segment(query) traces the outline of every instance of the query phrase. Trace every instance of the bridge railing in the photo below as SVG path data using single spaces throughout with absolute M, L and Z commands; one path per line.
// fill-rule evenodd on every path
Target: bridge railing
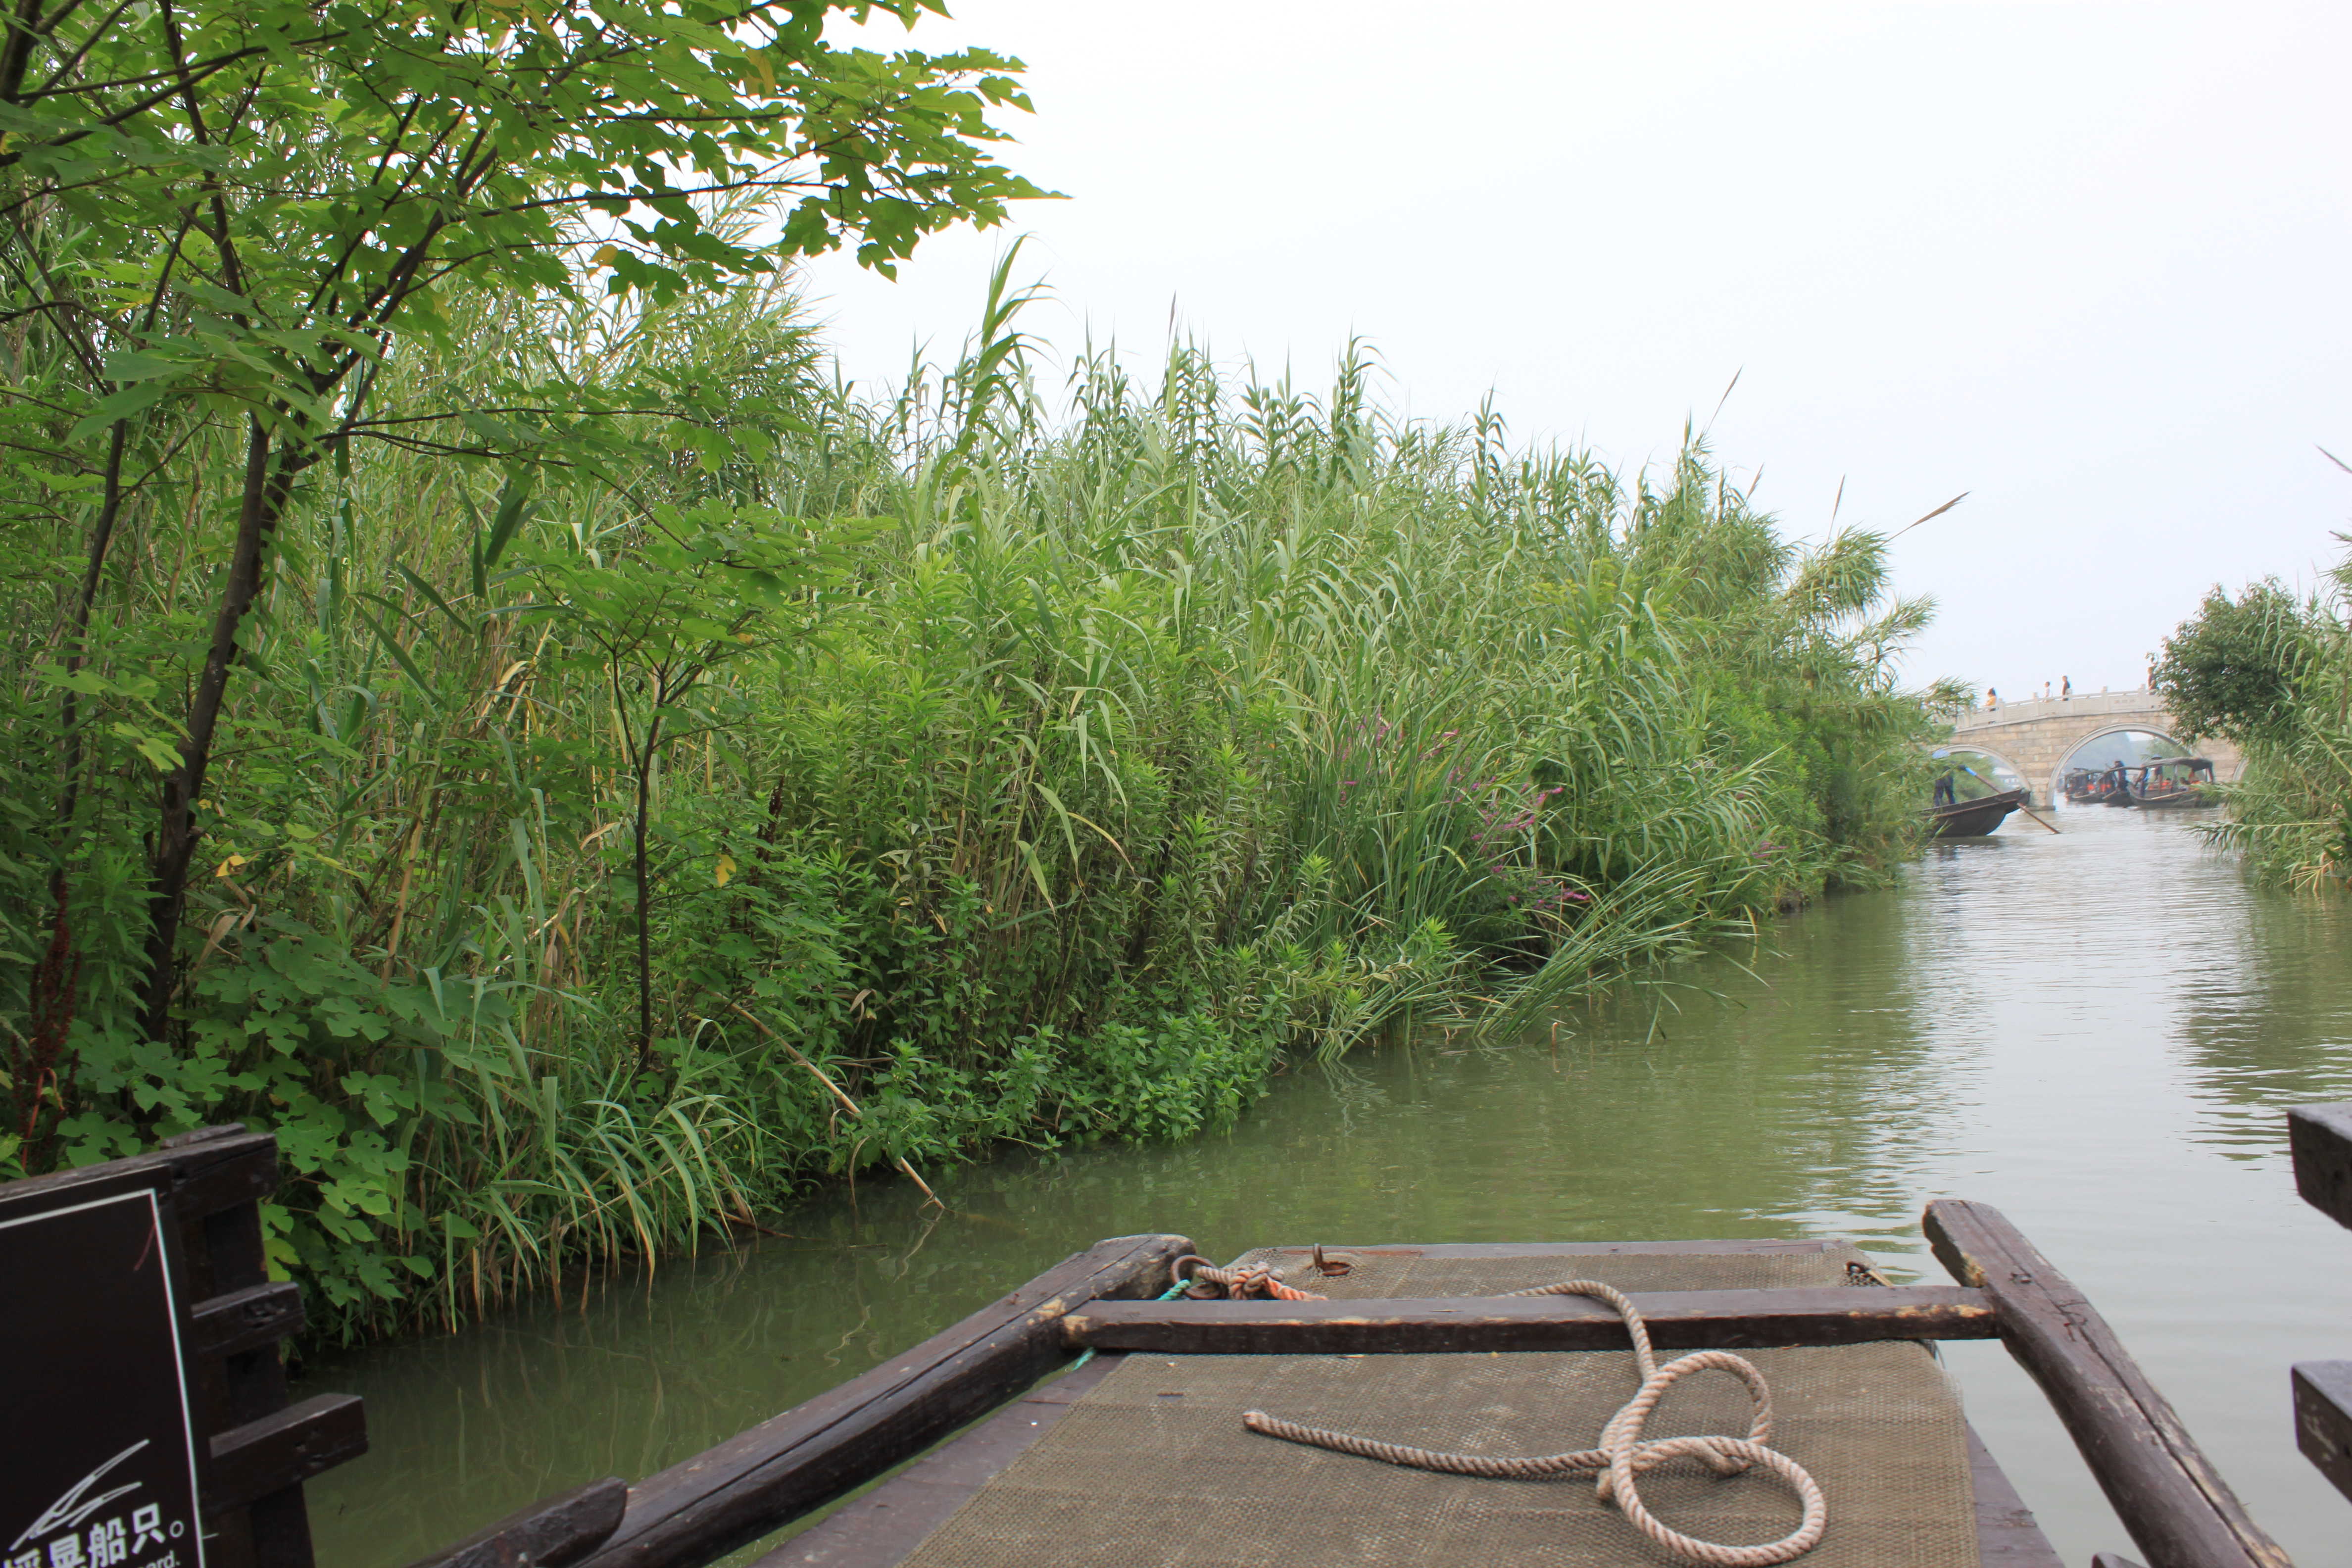
M 1956 733 L 1988 727 L 2064 717 L 2098 717 L 2145 714 L 2159 717 L 2166 712 L 2163 699 L 2144 689 L 2119 692 L 2079 693 L 2068 698 L 2032 699 L 2004 702 L 1996 710 L 1979 706 L 1961 710 L 1955 719 Z

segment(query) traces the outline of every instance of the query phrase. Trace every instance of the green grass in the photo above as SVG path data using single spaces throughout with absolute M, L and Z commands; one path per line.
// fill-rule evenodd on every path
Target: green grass
M 380 447 L 303 491 L 252 633 L 204 811 L 210 874 L 190 914 L 173 1037 L 138 1037 L 135 932 L 154 773 L 139 745 L 169 729 L 226 539 L 226 437 L 195 429 L 174 475 L 144 491 L 101 597 L 72 829 L 56 826 L 58 691 L 28 669 L 10 689 L 0 865 L 33 911 L 62 872 L 76 975 L 41 968 L 47 917 L 9 912 L 0 971 L 20 1044 L 69 1008 L 70 1071 L 19 1103 L 19 1163 L 104 1158 L 196 1122 L 236 1119 L 278 1129 L 289 1160 L 272 1243 L 330 1334 L 459 1321 L 509 1295 L 728 1236 L 814 1182 L 971 1157 L 994 1143 L 1180 1137 L 1231 1124 L 1290 1055 L 1332 1058 L 1421 1024 L 1514 1028 L 1599 984 L 1647 974 L 1836 883 L 1874 880 L 1909 848 L 1927 719 L 1887 664 L 1927 609 L 1889 595 L 1882 540 L 1852 532 L 1811 552 L 1786 543 L 1691 437 L 1668 468 L 1620 476 L 1579 454 L 1515 449 L 1491 409 L 1452 427 L 1392 419 L 1360 353 L 1317 395 L 1233 377 L 1188 343 L 1144 379 L 1106 349 L 1045 384 L 1003 270 L 961 360 L 878 396 L 835 384 L 788 291 L 624 312 L 562 302 L 470 301 L 460 338 L 393 366 L 388 405 L 427 406 L 438 386 L 671 377 L 773 415 L 677 431 L 648 419 L 635 467 L 518 474 Z M 8 612 L 16 646 L 56 645 L 53 560 L 77 548 L 70 530 L 20 521 Z M 645 803 L 647 983 L 640 995 L 633 831 Z M 622 638 L 622 603 L 677 606 Z M 793 563 L 746 588 L 751 559 Z

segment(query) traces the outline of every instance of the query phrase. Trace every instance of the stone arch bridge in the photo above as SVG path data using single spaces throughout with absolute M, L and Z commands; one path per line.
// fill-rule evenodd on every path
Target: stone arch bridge
M 2034 805 L 2048 805 L 2057 795 L 2065 761 L 2088 742 L 2129 731 L 2151 731 L 2173 742 L 2177 755 L 2191 752 L 2158 695 L 2144 689 L 2005 703 L 1996 710 L 1972 709 L 1958 716 L 1949 743 L 1987 752 L 2013 769 L 2032 791 Z M 2211 737 L 2199 742 L 2194 752 L 2211 759 L 2221 780 L 2236 779 L 2243 763 L 2236 750 L 2226 742 Z

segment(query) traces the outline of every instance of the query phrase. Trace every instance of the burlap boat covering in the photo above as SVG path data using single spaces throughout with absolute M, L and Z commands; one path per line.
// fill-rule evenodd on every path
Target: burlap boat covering
M 1244 1408 L 1419 1447 L 1492 1454 L 1538 1454 L 1588 1447 L 1638 1384 L 1630 1352 L 1279 1357 L 1132 1355 L 904 1560 L 921 1568 L 1011 1568 L 1049 1562 L 1134 1568 L 1267 1568 L 1267 1564 L 1464 1565 L 1656 1566 L 1675 1562 L 1597 1499 L 1589 1479 L 1518 1483 L 1417 1471 L 1272 1440 L 1242 1427 Z M 1779 1415 L 1771 1443 L 1809 1468 L 1829 1499 L 1828 1533 L 1800 1568 L 1979 1568 L 1964 1415 L 1938 1363 L 1919 1344 L 1889 1343 L 1746 1352 L 1770 1381 Z M 1326 1283 L 1290 1268 L 1293 1282 L 1339 1297 L 1490 1294 L 1568 1278 L 1601 1279 L 1627 1291 L 1842 1284 L 1849 1251 L 1803 1255 L 1617 1254 L 1610 1257 L 1437 1258 L 1348 1253 L 1355 1270 Z M 1679 1531 L 1727 1544 L 1773 1541 L 1795 1526 L 1799 1507 L 1780 1483 L 1754 1473 L 1727 1479 L 1675 1467 L 1642 1479 L 1651 1510 Z M 1650 1436 L 1746 1432 L 1745 1391 L 1728 1375 L 1706 1373 L 1676 1386 L 1650 1423 Z M 1298 1254 L 1253 1253 L 1289 1266 Z

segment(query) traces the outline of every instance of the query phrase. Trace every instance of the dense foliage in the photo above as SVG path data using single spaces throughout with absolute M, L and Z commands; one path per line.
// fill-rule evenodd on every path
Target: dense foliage
M 1369 405 L 1359 363 L 1326 399 L 1223 383 L 1190 350 L 1147 392 L 1106 357 L 1078 367 L 1068 421 L 1047 425 L 1003 327 L 955 372 L 878 405 L 823 389 L 782 296 L 612 317 L 575 307 L 488 317 L 470 351 L 589 357 L 597 342 L 722 380 L 797 378 L 798 413 L 746 458 L 681 455 L 618 486 L 555 470 L 537 482 L 388 449 L 299 488 L 240 660 L 166 1032 L 142 1031 L 137 984 L 154 762 L 141 749 L 182 700 L 190 627 L 226 542 L 169 486 L 134 511 L 92 632 L 79 817 L 62 842 L 48 811 L 58 767 L 54 670 L 11 689 L 6 984 L 29 1039 L 62 1016 L 71 1049 L 16 1157 L 95 1158 L 197 1121 L 235 1117 L 278 1127 L 297 1179 L 278 1221 L 280 1255 L 355 1326 L 434 1301 L 446 1313 L 553 1274 L 567 1253 L 656 1249 L 833 1171 L 949 1157 L 989 1140 L 1180 1135 L 1230 1121 L 1294 1044 L 1337 1053 L 1380 1027 L 1517 986 L 1521 1005 L 1685 951 L 1724 925 L 1878 868 L 1904 846 L 1922 720 L 1883 664 L 1918 608 L 1885 605 L 1880 547 L 1864 534 L 1801 556 L 1692 452 L 1654 489 L 1571 458 L 1509 457 L 1496 428 L 1395 427 Z M 56 606 L 36 563 L 12 579 L 16 636 L 34 641 Z M 420 396 L 478 366 L 419 353 L 388 396 Z M 52 865 L 71 887 L 60 926 L 39 896 Z
M 449 7 L 247 0 L 104 7 L 20 0 L 0 50 L 0 271 L 17 338 L 0 426 L 31 517 L 80 496 L 94 502 L 60 667 L 68 746 L 76 746 L 89 622 L 127 498 L 180 487 L 191 505 L 233 504 L 236 521 L 204 646 L 178 714 L 144 741 L 165 774 L 148 861 L 141 1032 L 166 1034 L 208 778 L 241 642 L 297 486 L 322 461 L 348 467 L 354 443 L 609 467 L 611 415 L 656 408 L 707 428 L 729 412 L 648 365 L 640 383 L 597 385 L 554 365 L 392 412 L 377 391 L 400 345 L 415 336 L 449 342 L 448 304 L 487 293 L 572 295 L 598 279 L 615 295 L 729 289 L 856 236 L 861 259 L 887 269 L 925 233 L 963 218 L 1001 220 L 1007 199 L 1040 194 L 985 157 L 990 105 L 1021 101 L 1004 60 L 981 50 L 943 58 L 838 48 L 824 35 L 835 14 L 917 18 L 924 0 L 755 0 L 748 5 L 561 0 L 546 9 L 466 0 Z M 765 198 L 777 235 L 766 244 L 704 217 L 748 197 Z M 78 759 L 68 758 L 61 821 L 74 818 Z M 209 458 L 215 485 L 190 477 Z
M 1511 1020 L 1842 881 L 1874 878 L 1908 842 L 1926 721 L 1886 662 L 1926 610 L 1888 597 L 1882 540 L 1855 532 L 1799 552 L 1689 446 L 1668 471 L 1622 479 L 1576 456 L 1513 452 L 1491 414 L 1456 429 L 1391 421 L 1353 357 L 1325 396 L 1232 379 L 1184 347 L 1145 385 L 1108 353 L 1041 390 L 1002 272 L 966 358 L 878 399 L 831 384 L 783 282 L 789 257 L 851 239 L 878 266 L 959 215 L 989 221 L 1028 188 L 984 157 L 987 106 L 1018 100 L 993 56 L 872 55 L 825 42 L 826 5 L 371 8 L 259 4 L 20 11 L 0 65 L 6 634 L 26 657 L 0 696 L 0 995 L 8 1107 L 0 1175 L 131 1152 L 192 1124 L 237 1119 L 278 1131 L 290 1180 L 270 1215 L 272 1252 L 343 1334 L 438 1317 L 743 1224 L 811 1179 L 953 1159 L 993 1142 L 1177 1136 L 1229 1123 L 1294 1050 L 1329 1057 L 1420 1016 Z
M 2284 734 L 2294 727 L 2298 684 L 2310 645 L 2305 634 L 2304 605 L 2275 580 L 2250 584 L 2234 600 L 2217 585 L 2208 595 L 2197 614 L 2165 640 L 2156 684 L 2174 719 L 2193 736 L 2218 735 L 2242 746 Z
M 2275 581 L 2249 585 L 2234 601 L 2218 588 L 2165 645 L 2156 685 L 2182 723 L 2198 733 L 2224 736 L 2239 745 L 2246 760 L 2242 778 L 2225 791 L 2230 817 L 2212 828 L 2218 840 L 2244 851 L 2256 868 L 2301 887 L 2340 884 L 2352 876 L 2352 556 L 2346 557 L 2315 594 L 2299 599 Z

